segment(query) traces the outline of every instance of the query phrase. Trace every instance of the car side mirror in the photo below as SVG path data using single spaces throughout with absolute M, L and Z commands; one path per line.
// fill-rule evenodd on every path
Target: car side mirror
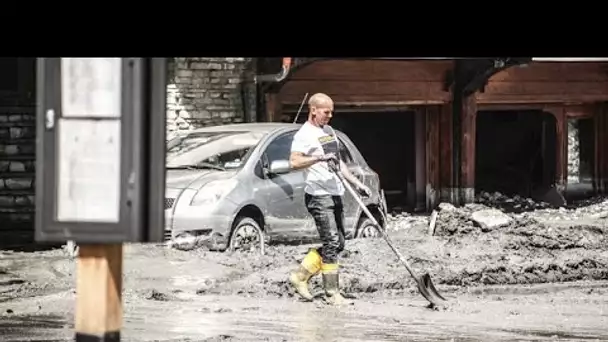
M 288 173 L 291 171 L 291 167 L 289 161 L 287 160 L 274 160 L 276 161 L 272 161 L 268 170 L 270 174 L 283 174 Z

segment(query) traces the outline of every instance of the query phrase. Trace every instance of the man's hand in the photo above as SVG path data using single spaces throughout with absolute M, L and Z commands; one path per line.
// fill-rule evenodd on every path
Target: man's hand
M 363 196 L 367 197 L 371 197 L 372 194 L 371 191 L 366 185 L 362 184 L 358 184 L 357 187 L 357 191 Z
M 338 160 L 335 154 L 333 153 L 329 153 L 318 157 L 318 160 L 321 161 L 333 161 L 337 162 Z
M 335 154 L 333 153 L 329 153 L 319 157 L 319 161 L 326 161 L 331 172 L 336 172 L 339 170 L 339 161 Z

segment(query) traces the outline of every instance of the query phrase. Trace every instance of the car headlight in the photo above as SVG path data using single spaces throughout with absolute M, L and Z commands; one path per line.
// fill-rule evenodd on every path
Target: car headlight
M 238 183 L 235 179 L 230 179 L 226 180 L 217 180 L 209 182 L 200 189 L 197 192 L 192 199 L 190 205 L 195 206 L 205 205 L 209 205 L 213 204 L 217 202 L 227 194 L 235 188 Z

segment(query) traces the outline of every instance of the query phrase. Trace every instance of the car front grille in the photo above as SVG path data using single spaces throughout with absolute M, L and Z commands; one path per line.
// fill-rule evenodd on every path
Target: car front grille
M 164 209 L 166 210 L 172 208 L 174 204 L 175 200 L 175 198 L 165 198 L 164 201 Z

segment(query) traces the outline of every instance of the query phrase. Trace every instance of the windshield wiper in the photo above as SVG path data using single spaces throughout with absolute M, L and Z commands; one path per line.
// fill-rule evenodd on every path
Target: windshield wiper
M 194 170 L 209 169 L 213 169 L 223 171 L 227 170 L 225 168 L 214 164 L 208 163 L 199 163 L 197 164 L 190 164 L 174 166 L 168 166 L 167 169 L 187 169 Z

